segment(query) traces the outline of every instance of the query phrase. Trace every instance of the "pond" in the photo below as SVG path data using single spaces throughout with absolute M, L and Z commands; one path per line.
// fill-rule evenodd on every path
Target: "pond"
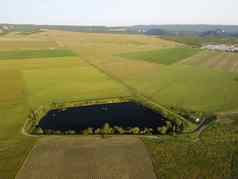
M 63 110 L 61 109 L 49 111 L 41 120 L 39 123 L 39 127 L 44 131 L 46 130 L 61 131 L 67 131 L 72 130 L 78 132 L 88 128 L 94 128 L 92 129 L 102 128 L 107 122 L 111 126 L 115 127 L 116 126 L 126 129 L 133 128 L 137 127 L 141 129 L 150 128 L 156 131 L 158 127 L 163 126 L 165 123 L 163 116 L 156 112 L 140 104 L 132 102 L 125 102 L 121 103 L 102 104 L 90 106 L 76 107 L 68 108 Z

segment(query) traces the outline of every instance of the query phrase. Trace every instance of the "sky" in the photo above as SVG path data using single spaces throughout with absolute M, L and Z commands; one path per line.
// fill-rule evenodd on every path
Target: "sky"
M 238 0 L 0 0 L 0 23 L 25 24 L 41 24 L 64 25 L 99 25 L 116 26 L 131 25 L 146 24 L 144 25 L 153 24 L 213 24 L 234 25 L 238 25 Z

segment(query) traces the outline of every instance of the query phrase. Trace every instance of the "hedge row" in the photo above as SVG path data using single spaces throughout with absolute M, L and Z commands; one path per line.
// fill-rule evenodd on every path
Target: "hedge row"
M 51 134 L 58 135 L 72 135 L 76 134 L 91 135 L 104 135 L 123 134 L 143 135 L 162 134 L 167 134 L 175 131 L 172 130 L 175 129 L 169 121 L 167 121 L 165 125 L 161 127 L 155 128 L 157 129 L 149 128 L 144 128 L 142 129 L 138 127 L 128 128 L 124 128 L 117 126 L 115 126 L 111 127 L 109 123 L 105 123 L 102 128 L 88 128 L 81 131 L 76 131 L 72 130 L 64 131 L 48 129 L 41 129 L 40 127 L 36 127 L 32 132 L 33 134 L 42 135 L 46 134 L 47 135 Z

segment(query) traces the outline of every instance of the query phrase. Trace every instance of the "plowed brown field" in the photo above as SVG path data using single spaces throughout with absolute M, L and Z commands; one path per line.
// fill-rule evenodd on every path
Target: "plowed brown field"
M 48 137 L 41 139 L 35 147 L 16 177 L 18 179 L 157 179 L 153 171 L 153 167 L 149 156 L 143 144 L 139 138 L 131 136 L 116 136 L 103 139 L 99 137 L 91 136 L 83 136 L 79 137 Z

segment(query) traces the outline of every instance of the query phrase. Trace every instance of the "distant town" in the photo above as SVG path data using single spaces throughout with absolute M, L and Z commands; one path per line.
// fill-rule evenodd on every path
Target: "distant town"
M 205 49 L 217 51 L 232 52 L 237 53 L 238 51 L 238 46 L 236 45 L 229 45 L 222 44 L 218 45 L 206 45 L 201 48 L 204 49 Z

